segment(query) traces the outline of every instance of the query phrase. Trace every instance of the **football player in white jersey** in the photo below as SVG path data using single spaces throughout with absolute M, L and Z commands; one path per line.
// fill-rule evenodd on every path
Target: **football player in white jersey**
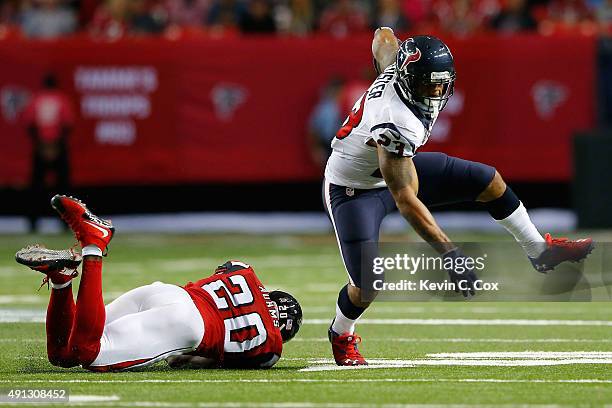
M 327 212 L 333 225 L 344 264 L 349 276 L 349 283 L 340 290 L 336 307 L 336 315 L 329 330 L 329 336 L 337 365 L 361 365 L 367 363 L 356 347 L 361 338 L 354 334 L 355 324 L 377 294 L 374 290 L 362 288 L 362 250 L 365 244 L 378 243 L 380 225 L 385 215 L 398 210 L 420 236 L 444 258 L 460 258 L 464 256 L 436 223 L 428 208 L 436 205 L 465 202 L 480 202 L 493 218 L 509 232 L 523 249 L 536 270 L 544 273 L 564 261 L 577 261 L 586 257 L 594 247 L 591 239 L 578 240 L 554 239 L 548 234 L 542 236 L 531 222 L 526 210 L 512 190 L 493 167 L 435 152 L 416 153 L 427 141 L 438 116 L 452 95 L 456 76 L 453 56 L 444 42 L 432 36 L 416 36 L 400 42 L 389 28 L 376 30 L 373 43 L 374 63 L 379 75 L 366 92 L 358 101 L 332 142 L 333 152 L 326 165 L 323 196 Z M 449 271 L 450 281 L 464 285 L 463 296 L 474 295 L 474 282 L 477 278 L 472 270 L 461 274 Z

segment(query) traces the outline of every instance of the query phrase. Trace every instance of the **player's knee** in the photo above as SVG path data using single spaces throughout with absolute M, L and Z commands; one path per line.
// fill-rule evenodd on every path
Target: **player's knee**
M 496 198 L 502 195 L 505 189 L 505 183 L 494 167 L 481 163 L 474 163 L 470 169 L 470 173 L 474 192 L 476 193 L 476 201 L 488 201 Z
M 495 200 L 502 196 L 506 190 L 506 185 L 503 179 L 499 173 L 493 169 L 495 174 L 488 184 L 482 191 L 477 198 L 477 201 L 483 202 L 487 202 Z
M 71 352 L 71 356 L 77 364 L 84 365 L 90 365 L 96 358 L 100 350 L 100 343 L 98 342 L 95 344 L 91 344 L 83 342 L 74 342 L 70 348 Z
M 503 187 L 504 189 L 506 185 L 500 173 L 494 168 L 492 168 L 494 174 L 493 178 L 489 184 L 489 188 L 493 189 Z
M 70 356 L 66 355 L 66 353 L 60 353 L 52 351 L 48 351 L 48 361 L 54 366 L 64 368 L 70 368 L 79 365 L 79 362 Z
M 68 360 L 54 359 L 50 358 L 49 361 L 53 366 L 64 368 L 70 368 L 74 367 L 78 365 L 78 362 L 76 362 Z
M 497 172 L 495 168 L 491 166 L 481 163 L 473 162 L 470 168 L 470 173 L 472 181 L 481 191 L 483 191 L 488 188 L 488 187 L 494 179 Z

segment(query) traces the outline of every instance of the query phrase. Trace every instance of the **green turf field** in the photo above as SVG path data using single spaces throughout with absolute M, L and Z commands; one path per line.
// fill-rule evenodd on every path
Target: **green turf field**
M 22 319 L 43 316 L 48 296 L 46 287 L 36 292 L 41 276 L 13 262 L 14 252 L 25 244 L 40 240 L 50 247 L 67 247 L 73 242 L 69 236 L 0 236 L 0 372 L 0 388 L 66 388 L 84 406 L 165 407 L 251 406 L 264 407 L 341 407 L 424 405 L 603 406 L 612 404 L 612 303 L 485 303 L 481 302 L 379 303 L 370 309 L 358 331 L 363 337 L 362 352 L 376 363 L 372 368 L 336 370 L 329 360 L 331 356 L 326 334 L 338 289 L 347 279 L 332 236 L 229 236 L 123 235 L 119 233 L 113 241 L 104 268 L 104 289 L 107 302 L 128 289 L 158 280 L 180 284 L 208 275 L 215 266 L 228 259 L 239 259 L 252 264 L 267 288 L 288 290 L 302 302 L 305 323 L 295 340 L 286 345 L 281 362 L 268 371 L 190 370 L 171 370 L 163 363 L 139 372 L 96 374 L 80 369 L 62 369 L 51 366 L 46 360 L 44 323 L 7 323 L 12 318 Z M 460 239 L 499 240 L 497 236 L 463 235 Z M 494 324 L 457 323 L 458 319 L 475 319 Z M 107 401 L 88 401 L 92 396 L 105 397 Z M 393 241 L 409 240 L 414 238 L 394 236 Z

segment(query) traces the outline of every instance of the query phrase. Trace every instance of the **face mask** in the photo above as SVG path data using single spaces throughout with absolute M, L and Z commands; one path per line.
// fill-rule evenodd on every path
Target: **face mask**
M 424 98 L 420 98 L 419 97 L 420 101 L 415 102 L 415 105 L 425 114 L 431 117 L 435 117 L 439 114 L 441 106 L 443 101 L 436 99 Z
M 436 98 L 420 97 L 413 95 L 410 91 L 406 81 L 399 81 L 399 88 L 404 97 L 412 103 L 425 115 L 430 118 L 435 118 L 443 108 L 446 103 L 446 100 L 438 99 Z

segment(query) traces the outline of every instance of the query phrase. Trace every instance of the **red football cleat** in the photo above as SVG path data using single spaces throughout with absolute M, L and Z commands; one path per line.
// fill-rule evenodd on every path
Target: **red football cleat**
M 48 249 L 41 245 L 30 245 L 18 251 L 15 256 L 17 262 L 27 266 L 34 270 L 42 273 L 46 275 L 43 281 L 43 285 L 50 280 L 55 284 L 63 284 L 68 282 L 79 274 L 76 270 L 82 259 L 80 254 L 75 253 L 72 249 L 60 250 L 54 250 Z
M 113 236 L 115 230 L 110 221 L 102 219 L 92 214 L 82 202 L 75 198 L 62 195 L 55 195 L 51 201 L 52 207 L 59 213 L 61 217 L 68 225 L 71 228 L 82 247 L 89 245 L 95 245 L 105 252 L 109 243 Z
M 585 258 L 591 253 L 594 248 L 594 244 L 591 238 L 575 240 L 570 240 L 566 238 L 553 238 L 549 233 L 545 234 L 546 248 L 538 258 L 529 258 L 535 269 L 540 272 L 545 272 L 553 269 L 559 264 L 566 261 L 578 262 Z
M 340 335 L 336 333 L 330 328 L 328 334 L 330 340 L 335 361 L 338 366 L 347 366 L 368 365 L 368 363 L 360 353 L 358 349 L 358 344 L 361 343 L 361 337 L 354 334 L 347 333 Z

